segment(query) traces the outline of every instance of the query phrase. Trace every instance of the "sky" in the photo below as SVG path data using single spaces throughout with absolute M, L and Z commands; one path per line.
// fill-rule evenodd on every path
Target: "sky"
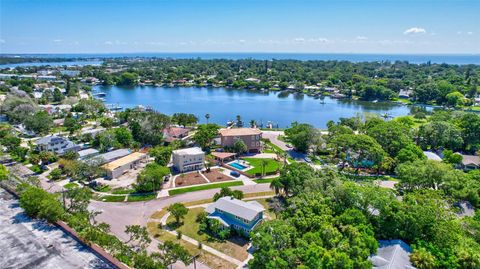
M 124 53 L 147 52 L 278 52 L 301 53 L 365 53 L 390 54 L 480 54 L 480 0 L 284 0 L 46 0 L 0 0 L 0 53 Z

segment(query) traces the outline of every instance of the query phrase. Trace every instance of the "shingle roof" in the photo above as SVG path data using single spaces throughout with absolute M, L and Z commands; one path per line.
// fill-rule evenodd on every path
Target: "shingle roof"
M 462 160 L 462 164 L 465 165 L 472 165 L 480 166 L 480 156 L 470 155 L 462 155 L 463 159 Z
M 236 216 L 240 217 L 249 221 L 253 220 L 259 213 L 265 210 L 259 203 L 254 201 L 250 202 L 246 202 L 230 197 L 222 197 L 214 203 L 208 206 L 205 211 L 209 213 L 215 212 L 215 209 L 218 209 Z
M 369 258 L 373 264 L 373 268 L 378 269 L 414 269 L 410 260 L 410 254 L 412 250 L 406 243 L 401 240 L 379 240 L 379 247 L 376 255 L 372 256 Z
M 261 134 L 261 131 L 259 129 L 249 128 L 232 128 L 230 129 L 223 129 L 219 131 L 222 136 L 236 136 L 253 135 L 257 135 Z

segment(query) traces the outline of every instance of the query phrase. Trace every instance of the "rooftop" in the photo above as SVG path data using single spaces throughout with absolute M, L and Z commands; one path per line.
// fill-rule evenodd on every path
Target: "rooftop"
M 262 132 L 258 129 L 252 128 L 232 128 L 230 129 L 223 129 L 219 131 L 222 136 L 236 136 L 255 135 L 260 135 L 261 133 Z
M 91 148 L 90 148 L 88 149 L 87 149 L 79 151 L 78 152 L 80 158 L 90 155 L 97 154 L 99 153 L 99 151 L 95 149 Z
M 49 135 L 51 136 L 46 136 L 39 139 L 36 142 L 37 145 L 44 145 L 52 143 L 65 142 L 69 140 L 66 138 L 55 135 Z
M 177 137 L 185 134 L 189 132 L 189 129 L 185 128 L 177 127 L 169 127 L 164 129 L 163 132 L 165 135 Z
M 435 153 L 427 151 L 424 151 L 424 155 L 430 160 L 438 161 L 442 161 L 442 158 Z
M 138 152 L 133 152 L 135 153 L 132 153 L 119 159 L 113 161 L 102 166 L 104 168 L 111 171 L 117 169 L 117 168 L 129 163 L 136 161 L 143 158 L 146 154 Z
M 206 213 L 215 213 L 215 208 L 250 221 L 254 219 L 257 215 L 265 210 L 262 205 L 255 201 L 247 202 L 230 197 L 222 197 L 214 203 L 210 205 L 206 208 Z
M 472 155 L 462 155 L 463 159 L 462 160 L 462 164 L 465 165 L 473 165 L 480 166 L 480 156 Z
M 414 269 L 410 261 L 410 257 L 409 256 L 412 250 L 406 243 L 401 240 L 379 240 L 379 247 L 376 255 L 370 257 L 374 269 Z
M 113 151 L 111 151 L 97 156 L 95 157 L 104 161 L 102 162 L 109 162 L 115 159 L 120 158 L 127 155 L 131 153 L 131 150 L 129 149 L 118 149 Z
M 196 147 L 191 147 L 193 148 L 188 148 L 176 150 L 173 151 L 174 154 L 185 155 L 192 155 L 201 154 L 205 153 L 200 149 L 202 148 Z

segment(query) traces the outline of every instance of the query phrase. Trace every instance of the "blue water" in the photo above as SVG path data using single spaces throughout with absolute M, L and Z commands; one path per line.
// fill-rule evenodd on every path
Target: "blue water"
M 93 90 L 105 93 L 105 103 L 110 104 L 117 104 L 125 108 L 132 108 L 138 105 L 149 106 L 162 113 L 170 115 L 177 112 L 191 113 L 196 115 L 201 123 L 205 123 L 205 114 L 210 114 L 210 122 L 224 125 L 230 120 L 235 120 L 237 115 L 240 115 L 246 124 L 253 120 L 265 126 L 269 121 L 281 128 L 287 127 L 294 121 L 311 124 L 320 128 L 325 128 L 329 120 L 337 121 L 342 117 L 346 118 L 366 113 L 373 113 L 381 115 L 387 113 L 391 116 L 407 115 L 410 111 L 407 106 L 391 103 L 381 102 L 377 103 L 334 99 L 327 97 L 317 99 L 301 94 L 294 94 L 271 92 L 266 93 L 237 89 L 215 88 L 177 87 L 172 88 L 145 86 L 140 86 L 128 88 L 115 86 L 95 86 Z
M 22 63 L 6 64 L 0 65 L 0 69 L 5 68 L 28 67 L 37 66 L 49 66 L 53 67 L 66 66 L 78 66 L 97 65 L 101 65 L 103 61 L 99 60 L 94 60 L 96 61 L 74 61 L 54 62 L 30 62 Z
M 239 170 L 244 170 L 246 167 L 247 169 L 247 167 L 236 162 L 231 162 L 233 163 L 229 163 L 228 165 Z
M 442 63 L 463 65 L 468 64 L 480 64 L 480 54 L 389 54 L 366 54 L 344 53 L 203 53 L 199 52 L 197 53 L 122 53 L 100 54 L 15 54 L 15 56 L 43 57 L 46 58 L 61 57 L 70 58 L 109 58 L 132 57 L 150 57 L 183 59 L 187 58 L 216 59 L 242 59 L 249 58 L 263 60 L 281 59 L 310 60 L 332 60 L 356 62 L 391 61 L 407 61 L 411 63 L 418 64 L 430 62 L 433 63 Z M 14 56 L 14 54 L 2 54 L 1 56 Z

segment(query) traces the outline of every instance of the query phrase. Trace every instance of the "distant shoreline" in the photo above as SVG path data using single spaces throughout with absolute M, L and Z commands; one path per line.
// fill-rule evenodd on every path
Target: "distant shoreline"
M 199 58 L 207 60 L 212 59 L 223 59 L 236 60 L 245 59 L 268 60 L 289 60 L 312 61 L 343 61 L 356 62 L 403 61 L 408 61 L 409 63 L 418 64 L 428 63 L 466 65 L 471 64 L 480 65 L 480 54 L 391 54 L 357 53 L 283 53 L 243 52 L 238 53 L 228 52 L 193 52 L 189 53 L 185 52 L 173 53 L 144 53 L 141 52 L 137 53 L 60 53 L 56 54 L 48 53 L 21 53 L 17 54 L 13 53 L 4 54 L 0 54 L 0 58 L 19 58 L 43 60 L 48 61 L 53 58 L 60 59 L 73 59 L 77 60 L 82 59 L 97 59 L 120 58 L 162 58 L 185 59 L 194 59 Z

